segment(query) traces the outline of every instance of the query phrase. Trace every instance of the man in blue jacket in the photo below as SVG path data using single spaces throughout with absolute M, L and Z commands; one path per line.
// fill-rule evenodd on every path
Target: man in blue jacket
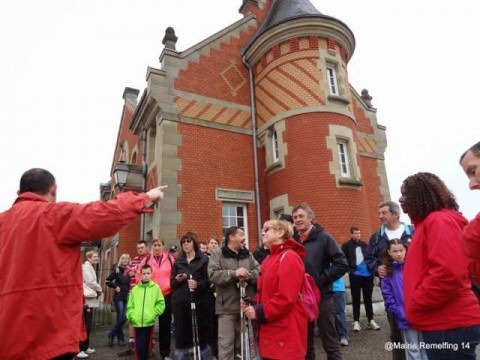
M 384 257 L 385 249 L 387 248 L 389 240 L 397 238 L 402 240 L 407 246 L 410 242 L 413 235 L 413 231 L 407 224 L 400 222 L 400 207 L 396 202 L 390 201 L 384 201 L 378 204 L 378 217 L 382 223 L 381 228 L 371 235 L 367 248 L 365 259 L 368 269 L 371 273 L 377 275 L 381 279 L 385 277 L 386 273 L 386 266 L 382 264 Z M 402 342 L 402 337 L 393 317 L 387 314 L 390 327 L 390 337 L 392 342 L 397 343 Z M 405 359 L 405 352 L 401 349 L 394 349 L 392 352 L 392 360 L 401 360 Z
M 379 326 L 374 319 L 372 300 L 372 295 L 374 287 L 374 279 L 373 275 L 369 270 L 365 262 L 365 257 L 367 248 L 367 244 L 361 240 L 361 232 L 359 228 L 355 227 L 350 227 L 351 239 L 342 245 L 342 250 L 346 255 L 349 266 L 349 273 L 350 287 L 352 299 L 353 317 L 353 331 L 361 331 L 360 318 L 361 292 L 363 294 L 363 301 L 368 323 L 367 328 L 374 330 L 380 330 Z

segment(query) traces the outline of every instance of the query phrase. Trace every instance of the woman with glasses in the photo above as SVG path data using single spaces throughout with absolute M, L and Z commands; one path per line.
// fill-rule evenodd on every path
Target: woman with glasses
M 172 300 L 172 305 L 175 322 L 176 346 L 175 355 L 177 360 L 189 359 L 188 349 L 196 345 L 200 346 L 202 360 L 204 359 L 208 360 L 212 358 L 211 348 L 208 344 L 210 335 L 212 331 L 210 320 L 211 311 L 208 291 L 209 285 L 207 270 L 209 258 L 206 254 L 200 251 L 198 237 L 192 232 L 188 232 L 181 237 L 180 244 L 181 249 L 178 257 L 175 262 L 171 276 Z M 197 329 L 199 344 L 194 344 L 192 324 L 192 316 L 191 303 L 194 302 L 196 310 L 195 312 Z
M 242 308 L 249 319 L 256 320 L 259 325 L 259 348 L 261 357 L 267 359 L 304 360 L 306 355 L 307 335 L 307 328 L 308 324 L 306 312 L 299 296 L 304 284 L 305 270 L 303 259 L 305 252 L 304 247 L 292 238 L 293 234 L 293 228 L 289 222 L 282 220 L 269 220 L 264 225 L 262 231 L 262 242 L 270 251 L 270 255 L 262 262 L 260 275 L 258 279 L 257 305 L 249 305 L 242 303 Z

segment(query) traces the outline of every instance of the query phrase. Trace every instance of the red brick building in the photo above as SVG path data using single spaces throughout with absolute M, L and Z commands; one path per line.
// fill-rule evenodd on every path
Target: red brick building
M 221 237 L 222 228 L 237 224 L 245 228 L 250 248 L 257 248 L 262 222 L 282 212 L 289 213 L 294 205 L 307 201 L 316 213 L 316 220 L 341 242 L 347 239 L 350 226 L 358 226 L 367 234 L 378 226 L 376 206 L 379 201 L 390 198 L 384 160 L 386 144 L 385 128 L 377 123 L 376 110 L 366 89 L 359 95 L 348 82 L 348 62 L 355 48 L 354 36 L 349 27 L 339 20 L 321 13 L 307 0 L 244 0 L 240 7 L 243 18 L 187 49 L 179 52 L 175 47 L 176 37 L 172 28 L 167 29 L 159 68 L 147 68 L 147 87 L 138 100 L 138 90 L 126 88 L 124 94 L 125 102 L 112 169 L 122 160 L 134 173 L 123 190 L 148 188 L 161 184 L 169 185 L 166 198 L 151 215 L 130 225 L 114 238 L 105 243 L 111 262 L 122 252 L 134 253 L 135 243 L 142 237 L 147 240 L 160 236 L 170 245 L 178 242 L 179 237 L 190 229 L 206 240 L 211 233 Z M 106 184 L 103 188 L 103 198 L 119 190 L 117 186 Z

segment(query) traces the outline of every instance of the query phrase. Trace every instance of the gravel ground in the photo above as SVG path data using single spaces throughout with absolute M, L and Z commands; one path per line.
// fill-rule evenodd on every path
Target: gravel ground
M 377 315 L 375 319 L 381 327 L 379 331 L 366 330 L 366 320 L 361 320 L 362 331 L 358 332 L 354 332 L 349 330 L 350 342 L 349 346 L 342 347 L 343 355 L 343 360 L 386 360 L 392 358 L 391 353 L 385 350 L 385 343 L 389 342 L 389 333 L 388 322 L 385 316 L 381 316 Z M 106 336 L 107 328 L 97 327 L 91 337 L 91 346 L 95 348 L 97 352 L 89 356 L 89 360 L 121 360 L 119 359 L 131 360 L 135 359 L 133 355 L 118 357 L 118 353 L 127 350 L 126 346 L 115 345 L 112 347 L 107 347 L 107 340 Z M 317 337 L 315 342 L 316 344 L 316 354 L 317 360 L 325 360 L 327 359 L 321 346 L 321 340 Z M 155 348 L 157 351 L 151 359 L 161 359 L 158 355 L 158 348 Z M 480 360 L 480 355 L 476 358 Z

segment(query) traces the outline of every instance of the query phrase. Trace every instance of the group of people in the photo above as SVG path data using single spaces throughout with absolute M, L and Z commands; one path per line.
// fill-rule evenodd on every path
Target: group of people
M 480 341 L 480 306 L 475 291 L 480 290 L 480 214 L 469 223 L 461 214 L 455 197 L 439 177 L 431 173 L 421 172 L 408 177 L 402 183 L 399 202 L 402 209 L 411 219 L 413 227 L 400 222 L 400 208 L 396 202 L 386 201 L 379 204 L 378 213 L 382 226 L 371 235 L 367 243 L 362 242 L 359 228 L 351 227 L 351 239 L 340 248 L 335 239 L 318 224 L 310 205 L 303 203 L 293 207 L 291 218 L 269 220 L 263 224 L 259 263 L 245 245 L 245 234 L 239 226 L 226 229 L 223 245 L 203 251 L 196 235 L 190 231 L 181 237 L 178 254 L 169 253 L 161 239 L 152 241 L 152 253 L 147 252 L 145 242 L 137 245 L 138 256 L 132 259 L 124 253 L 105 283 L 113 290 L 117 321 L 107 335 L 109 344 L 125 342 L 123 327 L 126 320 L 134 327 L 136 358 L 147 359 L 152 345 L 153 325 L 158 317 L 160 353 L 165 360 L 170 357 L 170 333 L 173 313 L 177 359 L 186 359 L 190 348 L 197 347 L 201 359 L 211 359 L 214 353 L 220 359 L 232 360 L 248 348 L 263 359 L 315 359 L 314 332 L 316 326 L 328 359 L 342 359 L 342 335 L 336 325 L 339 302 L 333 285 L 348 272 L 353 301 L 353 331 L 360 331 L 360 293 L 363 294 L 368 328 L 375 330 L 379 328 L 373 317 L 371 299 L 374 275 L 379 278 L 393 342 L 405 345 L 391 352 L 394 359 L 474 359 L 476 346 Z M 57 203 L 55 178 L 45 169 L 31 169 L 22 175 L 18 198 L 12 208 L 0 215 L 0 263 L 8 264 L 0 274 L 0 323 L 10 325 L 0 327 L 0 358 L 5 359 L 72 359 L 80 350 L 86 355 L 92 352 L 87 335 L 92 312 L 102 288 L 96 280 L 94 268 L 99 256 L 95 251 L 86 252 L 86 263 L 81 266 L 80 242 L 110 236 L 141 213 L 152 211 L 151 204 L 163 200 L 165 187 L 161 186 L 142 194 L 125 193 L 110 201 L 85 204 Z M 471 189 L 480 189 L 480 141 L 467 150 L 460 158 L 460 164 L 469 178 Z M 311 321 L 307 318 L 307 303 L 303 296 L 307 273 L 312 277 L 321 294 L 318 319 Z M 257 327 L 257 343 L 241 338 L 246 322 Z M 30 273 L 29 281 L 21 281 L 17 275 Z M 62 318 L 62 326 L 51 326 L 57 318 Z M 31 257 L 32 248 L 38 256 Z

